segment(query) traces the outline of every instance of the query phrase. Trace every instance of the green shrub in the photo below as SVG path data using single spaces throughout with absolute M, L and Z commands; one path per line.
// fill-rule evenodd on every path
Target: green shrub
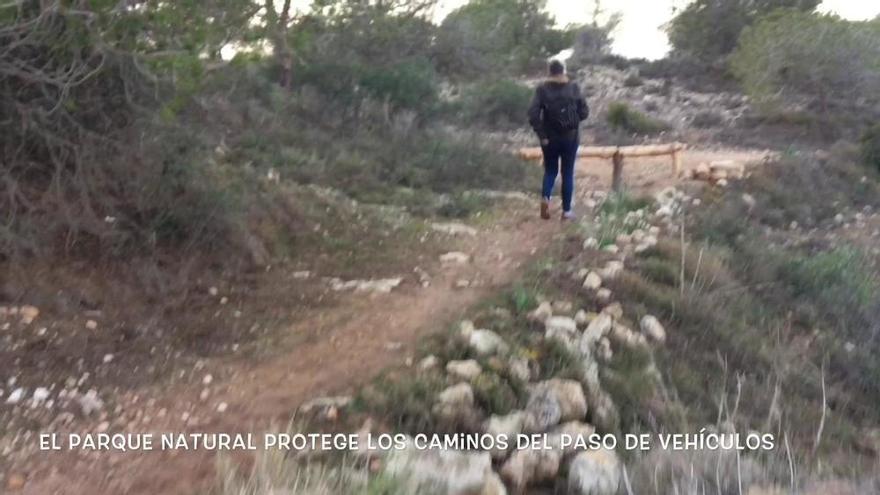
M 635 74 L 629 74 L 623 83 L 625 87 L 630 88 L 641 87 L 644 83 L 643 79 L 639 75 Z
M 691 123 L 694 127 L 701 128 L 708 128 L 720 126 L 724 121 L 723 117 L 719 112 L 708 111 L 701 111 L 695 115 Z
M 434 47 L 434 58 L 443 74 L 455 76 L 480 78 L 491 75 L 520 73 L 544 64 L 546 58 L 572 45 L 574 40 L 574 30 L 560 30 L 555 27 L 554 19 L 543 9 L 542 2 L 531 2 L 516 0 L 473 0 L 447 15 L 439 27 Z
M 510 80 L 501 79 L 492 82 L 478 83 L 467 90 L 462 97 L 460 104 L 464 120 L 470 122 L 490 125 L 494 127 L 505 126 L 523 126 L 533 91 L 527 87 Z
M 780 8 L 793 8 L 808 12 L 814 10 L 821 0 L 696 0 L 685 7 L 669 22 L 668 33 L 670 42 L 675 52 L 706 62 L 712 63 L 731 53 L 736 47 L 742 31 L 761 16 Z
M 424 112 L 433 108 L 438 98 L 438 79 L 430 62 L 424 59 L 401 62 L 387 68 L 376 68 L 366 71 L 360 82 L 361 86 L 366 89 L 368 93 L 380 100 L 386 100 L 400 107 Z
M 865 258 L 857 251 L 850 248 L 839 248 L 833 250 L 792 259 L 783 264 L 780 271 L 781 279 L 788 283 L 796 297 L 805 297 L 818 304 L 820 310 L 825 310 L 832 315 L 831 319 L 845 320 L 856 314 L 863 314 L 873 302 L 880 288 L 874 275 L 865 268 L 867 264 Z
M 864 163 L 875 168 L 880 172 L 880 124 L 878 124 L 865 131 L 862 136 L 860 145 L 861 149 L 861 157 Z
M 880 30 L 877 23 L 846 21 L 834 16 L 823 16 L 787 11 L 776 11 L 744 31 L 731 61 L 731 69 L 742 82 L 749 95 L 771 107 L 784 102 L 786 98 L 809 97 L 823 109 L 827 109 L 831 102 L 838 99 L 853 101 L 863 95 L 876 95 L 880 90 L 880 80 L 876 76 L 876 69 L 880 64 Z
M 670 129 L 669 124 L 659 120 L 650 117 L 640 112 L 629 107 L 626 103 L 620 102 L 616 102 L 609 105 L 607 116 L 607 121 L 612 128 L 616 130 L 622 130 L 634 134 L 648 135 L 652 134 L 656 134 Z

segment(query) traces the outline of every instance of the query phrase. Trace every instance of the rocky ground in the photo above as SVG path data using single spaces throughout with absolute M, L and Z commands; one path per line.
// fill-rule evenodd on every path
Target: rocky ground
M 662 387 L 651 350 L 662 346 L 674 329 L 653 314 L 629 321 L 630 310 L 608 284 L 628 271 L 631 261 L 663 240 L 679 238 L 681 210 L 700 207 L 699 190 L 709 186 L 723 195 L 728 184 L 746 176 L 770 156 L 766 150 L 730 150 L 713 141 L 713 128 L 734 126 L 748 109 L 748 99 L 736 94 L 702 94 L 671 86 L 603 66 L 578 74 L 598 122 L 611 101 L 624 101 L 673 125 L 673 130 L 651 139 L 684 141 L 692 147 L 685 155 L 685 182 L 671 176 L 665 159 L 628 162 L 625 178 L 632 195 L 650 194 L 652 202 L 610 219 L 603 214 L 610 177 L 609 163 L 586 160 L 579 165 L 578 223 L 539 222 L 530 196 L 517 193 L 472 190 L 472 195 L 492 197 L 500 203 L 463 222 L 418 222 L 399 211 L 379 211 L 347 200 L 331 190 L 313 190 L 315 197 L 347 209 L 347 219 L 382 217 L 383 240 L 363 232 L 360 245 L 388 251 L 386 267 L 358 273 L 357 265 L 290 266 L 276 274 L 286 284 L 273 286 L 273 298 L 227 281 L 205 281 L 196 311 L 228 335 L 211 334 L 211 353 L 180 346 L 167 336 L 174 331 L 150 323 L 130 325 L 115 321 L 104 308 L 84 309 L 72 318 L 58 319 L 56 307 L 33 300 L 0 308 L 0 336 L 4 361 L 0 370 L 0 474 L 5 490 L 26 493 L 188 493 L 213 484 L 216 458 L 212 452 L 177 454 L 48 453 L 36 451 L 36 436 L 42 432 L 128 433 L 161 431 L 212 432 L 265 429 L 288 420 L 297 409 L 315 417 L 320 428 L 398 433 L 397 427 L 357 407 L 358 390 L 387 368 L 436 385 L 426 398 L 430 421 L 449 430 L 496 434 L 547 434 L 551 445 L 547 450 L 486 449 L 482 452 L 438 452 L 405 448 L 387 455 L 367 457 L 364 472 L 386 472 L 413 493 L 428 488 L 447 493 L 531 493 L 538 490 L 597 495 L 617 493 L 644 472 L 625 472 L 626 460 L 613 450 L 562 445 L 562 439 L 619 429 L 619 410 L 599 376 L 617 372 L 608 366 L 615 356 L 632 355 L 639 365 L 634 377 L 649 387 Z M 528 314 L 494 304 L 487 310 L 473 309 L 526 278 L 529 267 L 561 249 L 576 262 L 565 265 L 571 286 L 588 305 L 563 297 L 542 297 Z M 766 232 L 770 242 L 854 242 L 880 255 L 876 243 L 880 221 L 874 210 L 841 211 L 831 225 L 795 226 Z M 783 489 L 754 467 L 747 493 L 782 493 Z M 522 400 L 508 407 L 494 408 L 488 389 L 520 389 Z M 439 332 L 457 350 L 453 354 L 419 350 L 421 340 Z M 534 137 L 526 130 L 493 136 L 505 147 L 532 145 Z M 749 460 L 723 451 L 712 458 L 726 475 Z M 802 493 L 868 493 L 842 482 L 837 488 L 805 488 Z M 562 364 L 548 360 L 558 347 L 574 358 Z M 602 124 L 592 124 L 586 140 L 594 142 L 603 135 Z M 650 462 L 689 465 L 685 460 L 665 457 Z M 384 248 L 403 240 L 407 249 Z M 418 431 L 405 431 L 407 446 Z M 450 325 L 456 328 L 449 337 L 441 332 Z M 679 479 L 699 483 L 699 475 Z M 375 222 L 351 223 L 366 229 Z M 333 236 L 318 224 L 316 233 Z

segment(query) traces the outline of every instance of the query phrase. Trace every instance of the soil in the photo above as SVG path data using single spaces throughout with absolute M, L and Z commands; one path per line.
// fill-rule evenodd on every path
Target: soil
M 535 203 L 510 198 L 483 218 L 474 237 L 444 237 L 447 250 L 471 254 L 470 263 L 445 268 L 435 261 L 421 264 L 431 275 L 431 286 L 423 287 L 411 276 L 389 294 L 353 293 L 303 309 L 292 324 L 285 324 L 267 333 L 261 349 L 244 355 L 217 352 L 187 365 L 190 369 L 172 371 L 193 378 L 176 382 L 145 383 L 121 379 L 117 387 L 118 403 L 137 410 L 134 420 L 108 431 L 115 433 L 162 432 L 258 432 L 286 424 L 304 401 L 318 396 L 352 394 L 384 369 L 405 366 L 424 337 L 456 323 L 473 305 L 515 281 L 530 262 L 573 226 L 558 221 L 558 205 L 551 221 L 540 221 Z M 32 435 L 4 472 L 6 481 L 24 476 L 27 481 L 19 491 L 26 494 L 187 494 L 207 492 L 215 479 L 216 454 L 208 451 L 136 452 L 123 453 L 35 452 L 36 440 Z M 649 193 L 681 182 L 669 176 L 669 159 L 628 160 L 624 177 L 628 188 L 636 194 Z M 610 180 L 610 162 L 587 160 L 578 164 L 578 191 L 607 190 Z M 685 153 L 683 169 L 694 168 L 699 162 L 718 160 L 755 161 L 763 157 L 760 152 L 695 150 Z M 275 311 L 287 311 L 302 304 L 296 297 L 285 303 L 282 293 L 271 299 L 276 308 L 257 302 L 253 304 L 267 315 L 262 327 L 277 325 L 280 320 L 271 316 Z M 68 430 L 88 433 L 102 427 L 94 421 L 76 421 Z M 467 288 L 458 288 L 461 279 L 471 282 Z

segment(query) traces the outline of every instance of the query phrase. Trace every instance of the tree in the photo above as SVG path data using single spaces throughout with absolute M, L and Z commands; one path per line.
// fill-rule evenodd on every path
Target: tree
M 437 39 L 436 58 L 440 70 L 448 74 L 471 77 L 478 76 L 484 73 L 514 73 L 523 71 L 539 62 L 543 64 L 545 58 L 571 46 L 573 39 L 573 30 L 556 30 L 553 18 L 544 11 L 544 0 L 472 0 L 471 2 L 449 14 L 440 25 Z
M 697 0 L 691 3 L 675 16 L 668 26 L 667 30 L 672 48 L 679 54 L 695 58 L 707 63 L 711 63 L 724 58 L 735 49 L 742 30 L 753 23 L 761 16 L 778 9 L 794 9 L 805 12 L 813 12 L 822 0 Z
M 595 0 L 591 23 L 579 29 L 575 35 L 574 46 L 574 52 L 570 60 L 571 65 L 582 65 L 596 62 L 610 53 L 611 46 L 613 39 L 612 35 L 619 25 L 622 19 L 621 13 L 611 14 L 605 21 L 601 20 L 605 13 L 600 0 Z
M 853 100 L 857 97 L 875 98 L 880 92 L 880 24 L 873 22 L 849 22 L 833 16 L 809 14 L 795 11 L 778 11 L 744 31 L 731 61 L 732 70 L 742 81 L 749 94 L 759 101 L 774 103 L 794 98 L 809 98 L 810 102 L 818 104 L 820 109 L 827 110 L 830 103 L 836 100 Z

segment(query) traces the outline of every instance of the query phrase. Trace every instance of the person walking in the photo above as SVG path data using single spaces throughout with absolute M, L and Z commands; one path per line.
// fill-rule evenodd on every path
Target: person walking
M 544 173 L 540 211 L 541 218 L 550 219 L 550 202 L 555 182 L 561 166 L 562 174 L 562 221 L 574 218 L 572 210 L 572 199 L 574 187 L 574 169 L 579 143 L 579 124 L 589 117 L 589 108 L 577 84 L 569 80 L 563 63 L 553 59 L 548 65 L 549 77 L 537 87 L 528 113 L 529 123 L 539 138 L 544 160 Z

